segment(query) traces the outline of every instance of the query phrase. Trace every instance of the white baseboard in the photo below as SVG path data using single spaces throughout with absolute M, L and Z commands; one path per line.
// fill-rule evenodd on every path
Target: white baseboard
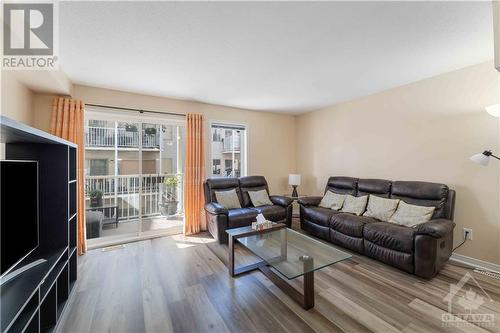
M 464 264 L 466 264 L 475 268 L 476 268 L 493 272 L 498 273 L 500 274 L 500 265 L 477 259 L 455 253 L 451 255 L 450 260 Z

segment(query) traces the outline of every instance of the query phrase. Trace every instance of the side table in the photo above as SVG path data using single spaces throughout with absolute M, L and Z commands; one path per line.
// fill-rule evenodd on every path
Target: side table
M 298 208 L 298 205 L 293 204 L 301 198 L 308 197 L 305 195 L 300 195 L 296 197 L 290 195 L 284 194 L 283 195 L 283 196 L 292 200 L 293 200 L 294 203 L 292 203 L 293 205 L 293 211 L 292 216 L 293 218 L 297 218 L 301 215 L 300 214 L 297 208 Z

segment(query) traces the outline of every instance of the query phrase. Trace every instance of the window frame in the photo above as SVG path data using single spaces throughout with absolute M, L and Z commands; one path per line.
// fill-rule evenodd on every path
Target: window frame
M 206 173 L 208 178 L 213 177 L 224 177 L 220 175 L 212 175 L 211 171 L 212 169 L 212 125 L 231 126 L 235 126 L 244 127 L 243 144 L 244 150 L 240 150 L 240 157 L 243 162 L 241 164 L 241 168 L 240 177 L 242 177 L 250 175 L 249 160 L 248 156 L 249 140 L 249 135 L 248 135 L 250 128 L 249 124 L 245 122 L 234 122 L 212 119 L 208 120 L 208 129 L 206 135 L 208 142 L 207 146 L 208 146 L 206 158 L 207 169 Z M 222 172 L 222 160 L 221 162 L 221 174 Z

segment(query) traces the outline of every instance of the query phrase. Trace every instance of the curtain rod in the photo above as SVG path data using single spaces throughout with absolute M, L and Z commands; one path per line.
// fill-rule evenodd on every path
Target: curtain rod
M 121 107 L 105 105 L 95 104 L 85 103 L 85 105 L 90 106 L 106 108 L 119 110 L 134 111 L 141 113 L 150 113 L 168 115 L 180 116 L 185 117 L 186 115 L 184 114 L 168 112 L 165 112 L 150 110 L 133 108 Z

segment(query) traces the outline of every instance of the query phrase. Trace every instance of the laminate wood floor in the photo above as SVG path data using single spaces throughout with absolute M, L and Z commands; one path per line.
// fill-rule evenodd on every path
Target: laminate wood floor
M 232 279 L 229 275 L 223 261 L 226 255 L 225 248 L 215 243 L 207 233 L 195 237 L 173 236 L 126 244 L 125 248 L 108 251 L 94 250 L 79 258 L 79 275 L 73 296 L 58 328 L 58 332 L 440 332 L 500 332 L 500 281 L 474 272 L 469 269 L 450 263 L 433 280 L 423 280 L 363 256 L 354 255 L 352 259 L 325 268 L 315 273 L 316 307 L 306 312 L 284 294 L 258 271 Z M 442 316 L 448 313 L 448 304 L 444 299 L 450 290 L 450 284 L 456 284 L 467 272 L 472 277 L 452 300 L 452 313 L 493 314 L 493 321 L 489 327 L 471 324 L 460 319 L 452 326 L 443 325 Z M 239 247 L 235 258 L 240 264 L 252 262 L 255 258 Z M 299 290 L 301 279 L 290 281 Z

